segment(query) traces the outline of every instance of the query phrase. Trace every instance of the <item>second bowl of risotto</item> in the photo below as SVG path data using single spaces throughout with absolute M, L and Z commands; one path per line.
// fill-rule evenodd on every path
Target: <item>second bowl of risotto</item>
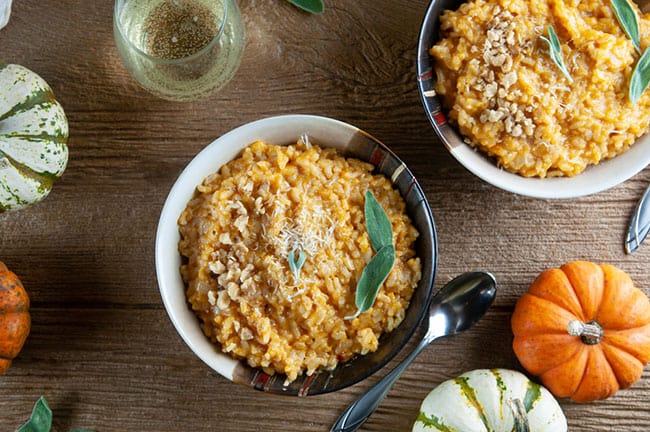
M 211 143 L 190 162 L 172 188 L 161 213 L 156 240 L 156 266 L 158 282 L 165 307 L 180 336 L 205 363 L 227 379 L 258 389 L 275 393 L 303 396 L 334 391 L 360 381 L 382 367 L 404 347 L 426 314 L 432 295 L 437 256 L 435 227 L 426 197 L 410 171 L 387 146 L 350 124 L 318 116 L 292 115 L 267 118 L 239 127 Z M 380 206 L 388 224 L 388 246 L 378 243 L 378 235 L 371 227 L 375 212 L 367 210 L 370 199 Z M 389 252 L 392 262 L 383 278 L 376 281 L 377 265 Z M 376 297 L 369 305 L 364 297 L 369 280 L 375 279 Z
M 422 103 L 437 136 L 457 160 L 470 171 L 485 181 L 510 192 L 540 198 L 572 198 L 606 190 L 630 178 L 650 163 L 650 138 L 647 133 L 650 122 L 650 91 L 643 92 L 638 99 L 628 95 L 635 63 L 640 60 L 633 44 L 621 28 L 611 5 L 593 1 L 579 3 L 518 0 L 506 3 L 495 0 L 432 0 L 426 12 L 419 37 L 417 61 L 418 85 Z M 650 19 L 638 11 L 638 18 L 642 25 L 650 25 Z M 644 34 L 641 39 L 641 48 L 650 43 L 650 38 Z

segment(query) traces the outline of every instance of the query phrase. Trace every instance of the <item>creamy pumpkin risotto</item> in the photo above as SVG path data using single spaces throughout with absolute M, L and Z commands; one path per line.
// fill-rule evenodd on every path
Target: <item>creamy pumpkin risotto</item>
M 650 98 L 647 91 L 634 106 L 628 98 L 628 90 L 633 69 L 640 57 L 632 43 L 622 31 L 609 1 L 591 0 L 473 0 L 462 4 L 457 11 L 445 11 L 440 18 L 441 40 L 429 51 L 435 59 L 436 84 L 435 88 L 449 112 L 449 117 L 469 143 L 495 158 L 501 167 L 524 176 L 573 176 L 583 171 L 587 166 L 618 155 L 627 150 L 639 136 L 647 132 L 650 121 Z M 549 54 L 549 46 L 540 36 L 548 37 L 548 26 L 553 26 L 561 45 L 564 62 L 573 82 L 564 76 Z M 634 6 L 639 17 L 642 51 L 650 41 L 650 20 Z
M 245 358 L 250 366 L 263 368 L 267 373 L 285 373 L 289 382 L 302 373 L 311 374 L 319 368 L 330 369 L 356 354 L 363 354 L 376 350 L 379 336 L 394 329 L 403 319 L 412 294 L 420 278 L 422 266 L 412 247 L 418 234 L 406 214 L 404 201 L 386 177 L 371 174 L 373 165 L 340 156 L 332 149 L 324 149 L 299 141 L 295 146 L 275 146 L 257 141 L 245 149 L 242 156 L 223 166 L 220 171 L 206 178 L 180 217 L 180 252 L 187 260 L 180 270 L 187 287 L 187 298 L 202 323 L 203 332 L 226 352 L 237 358 Z M 374 254 L 365 228 L 364 197 L 365 190 L 371 190 L 386 212 L 392 224 L 396 261 L 372 308 L 354 319 L 343 319 L 355 313 L 355 288 L 362 271 Z M 297 275 L 289 267 L 289 255 L 293 251 L 295 256 L 303 251 L 306 259 Z

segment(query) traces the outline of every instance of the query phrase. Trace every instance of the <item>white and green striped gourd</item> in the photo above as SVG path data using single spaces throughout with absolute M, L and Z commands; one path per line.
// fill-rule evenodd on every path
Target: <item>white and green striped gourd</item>
M 41 77 L 23 66 L 11 64 L 7 65 L 0 63 L 0 212 L 22 208 L 41 200 L 48 195 L 56 178 L 60 177 L 65 170 L 68 158 L 67 140 L 68 136 L 68 123 L 62 107 L 55 99 L 50 87 Z
M 472 371 L 442 383 L 427 395 L 421 406 L 419 415 L 413 427 L 413 432 L 535 432 L 567 432 L 566 419 L 560 406 L 550 392 L 540 385 L 531 381 L 523 374 L 515 371 L 503 369 L 482 369 Z
M 8 22 L 10 17 L 11 11 L 12 0 L 0 0 L 0 29 L 1 29 L 6 26 Z

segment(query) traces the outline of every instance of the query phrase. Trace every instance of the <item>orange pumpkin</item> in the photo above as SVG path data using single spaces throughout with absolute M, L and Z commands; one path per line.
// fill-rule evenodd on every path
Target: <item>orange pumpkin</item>
M 514 336 L 513 349 L 523 367 L 530 373 L 539 377 L 544 385 L 557 397 L 569 397 L 578 402 L 586 402 L 609 397 L 620 389 L 629 387 L 640 378 L 644 367 L 650 360 L 650 302 L 645 294 L 634 286 L 632 281 L 626 273 L 610 265 L 599 265 L 589 262 L 578 261 L 565 264 L 561 268 L 547 270 L 541 273 L 517 303 L 511 321 Z
M 13 272 L 9 271 L 5 264 L 0 261 L 0 376 L 9 368 L 12 360 L 19 354 L 30 331 L 31 321 L 29 311 L 30 300 L 20 280 Z

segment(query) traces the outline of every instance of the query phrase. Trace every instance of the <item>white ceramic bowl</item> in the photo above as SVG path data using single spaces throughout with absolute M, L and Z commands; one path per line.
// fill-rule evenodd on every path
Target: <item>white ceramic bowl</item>
M 408 169 L 388 148 L 366 133 L 346 123 L 323 117 L 298 115 L 267 118 L 244 125 L 218 138 L 198 154 L 183 171 L 173 186 L 163 207 L 157 231 L 155 253 L 157 278 L 164 305 L 174 326 L 192 351 L 208 365 L 227 379 L 264 391 L 301 396 L 333 391 L 358 382 L 385 365 L 407 342 L 425 315 L 432 295 L 437 253 L 435 227 L 426 197 Z M 177 220 L 203 179 L 240 154 L 243 149 L 256 140 L 281 145 L 293 143 L 304 133 L 309 135 L 311 141 L 321 146 L 336 147 L 344 154 L 371 162 L 378 171 L 389 177 L 405 199 L 407 211 L 420 235 L 416 244 L 416 250 L 422 262 L 422 278 L 414 294 L 404 320 L 398 328 L 380 339 L 380 348 L 376 352 L 350 360 L 333 371 L 325 371 L 308 377 L 302 376 L 288 386 L 284 386 L 284 376 L 269 376 L 225 354 L 203 334 L 198 319 L 189 306 L 185 294 L 185 287 L 180 275 L 181 257 L 178 251 L 179 234 Z
M 463 141 L 462 136 L 447 122 L 438 97 L 432 92 L 435 74 L 432 73 L 433 61 L 428 51 L 438 38 L 439 30 L 439 16 L 445 9 L 457 9 L 463 0 L 432 0 L 425 14 L 419 36 L 417 60 L 418 87 L 424 108 L 436 134 L 453 156 L 468 170 L 483 180 L 499 188 L 518 194 L 540 198 L 572 198 L 600 192 L 620 184 L 640 171 L 650 163 L 650 136 L 646 135 L 638 139 L 632 148 L 623 154 L 589 167 L 582 173 L 574 177 L 552 178 L 543 179 L 522 177 L 499 168 L 482 153 L 475 150 Z

